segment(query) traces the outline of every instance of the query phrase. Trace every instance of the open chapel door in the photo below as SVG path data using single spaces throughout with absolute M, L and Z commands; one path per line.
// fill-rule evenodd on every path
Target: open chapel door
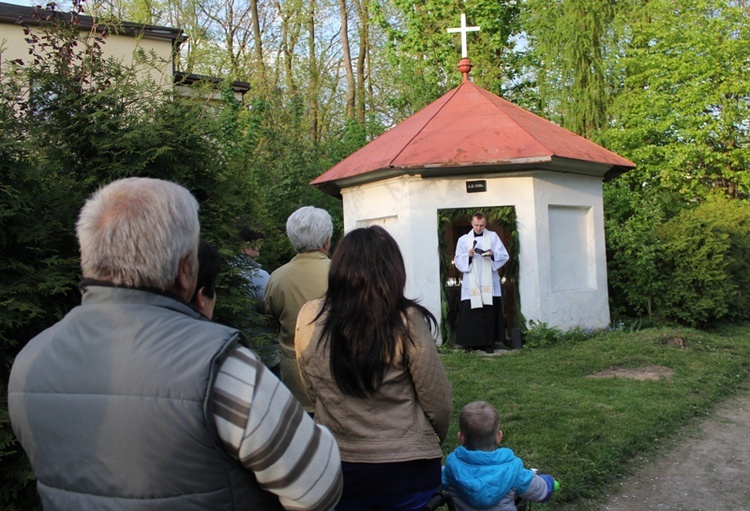
M 511 206 L 467 210 L 466 209 L 438 210 L 439 224 L 442 317 L 441 334 L 443 341 L 449 345 L 454 345 L 460 299 L 462 273 L 454 267 L 453 258 L 458 239 L 471 230 L 471 216 L 478 211 L 484 213 L 488 220 L 487 229 L 496 232 L 508 251 L 511 260 L 499 270 L 501 285 L 506 328 L 505 337 L 507 346 L 511 344 L 512 329 L 519 326 L 520 304 L 518 294 L 518 243 L 515 208 Z

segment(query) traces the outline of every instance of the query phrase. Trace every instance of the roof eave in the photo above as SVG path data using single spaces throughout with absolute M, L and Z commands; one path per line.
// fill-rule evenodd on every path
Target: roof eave
M 174 83 L 177 85 L 183 85 L 189 87 L 204 82 L 216 86 L 222 85 L 226 79 L 192 73 L 177 71 L 174 74 Z M 233 92 L 238 92 L 244 94 L 249 91 L 251 87 L 248 82 L 240 81 L 232 81 L 231 84 Z
M 79 21 L 81 30 L 89 30 L 93 28 L 100 32 L 106 27 L 111 33 L 134 36 L 141 36 L 156 39 L 175 41 L 179 43 L 184 42 L 187 38 L 182 29 L 162 26 L 136 23 L 124 21 L 119 23 L 111 24 L 104 20 L 100 20 L 94 17 L 79 13 L 74 13 Z M 42 8 L 18 6 L 0 2 L 0 6 L 4 9 L 0 14 L 0 23 L 17 24 L 24 24 L 32 26 L 39 26 L 49 22 L 44 18 L 51 16 L 67 21 L 71 20 L 72 13 L 65 11 L 53 11 Z M 37 12 L 40 18 L 33 16 Z
M 618 177 L 623 174 L 629 171 L 634 169 L 636 167 L 619 166 L 615 165 L 604 175 L 603 181 L 607 182 Z
M 612 179 L 633 168 L 604 163 L 589 162 L 556 157 L 542 156 L 541 157 L 525 158 L 511 160 L 460 165 L 455 163 L 419 165 L 411 166 L 395 166 L 373 170 L 368 172 L 345 178 L 317 183 L 313 180 L 312 184 L 322 191 L 336 197 L 341 198 L 341 189 L 378 181 L 403 175 L 418 175 L 424 178 L 435 178 L 469 176 L 474 176 L 484 174 L 496 174 L 525 173 L 537 171 L 546 171 L 599 178 L 605 181 Z

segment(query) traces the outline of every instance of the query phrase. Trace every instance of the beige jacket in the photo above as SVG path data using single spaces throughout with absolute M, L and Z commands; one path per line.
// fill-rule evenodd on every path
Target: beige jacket
M 308 399 L 302 383 L 299 378 L 295 355 L 294 340 L 294 330 L 300 308 L 306 302 L 323 296 L 327 289 L 330 260 L 326 255 L 318 251 L 298 253 L 289 263 L 280 267 L 272 273 L 265 287 L 264 301 L 267 312 L 279 330 L 279 341 L 281 357 L 280 363 L 281 379 L 307 412 L 312 412 L 313 408 Z
M 298 365 L 302 379 L 315 410 L 315 420 L 329 428 L 337 440 L 343 461 L 352 462 L 379 463 L 438 458 L 442 456 L 440 445 L 447 435 L 452 407 L 452 391 L 427 323 L 418 311 L 411 309 L 408 317 L 414 343 L 406 342 L 397 349 L 396 357 L 376 394 L 367 398 L 358 398 L 341 394 L 329 369 L 330 351 L 327 343 L 321 344 L 320 333 L 323 318 L 312 324 L 324 300 L 320 299 L 305 304 L 301 310 L 297 322 L 295 342 Z

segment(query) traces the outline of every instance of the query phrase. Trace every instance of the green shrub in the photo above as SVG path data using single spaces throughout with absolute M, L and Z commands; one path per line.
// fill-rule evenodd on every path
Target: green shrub
M 529 348 L 543 348 L 559 344 L 562 341 L 564 334 L 562 330 L 555 327 L 550 327 L 546 322 L 539 322 L 529 319 L 528 326 L 523 334 L 523 346 Z
M 526 328 L 523 333 L 523 344 L 525 348 L 546 348 L 558 345 L 566 345 L 571 346 L 586 340 L 597 334 L 597 330 L 586 330 L 579 327 L 575 327 L 566 331 L 556 327 L 551 327 L 547 323 L 530 320 Z
M 101 185 L 126 176 L 154 177 L 181 183 L 199 199 L 202 233 L 226 256 L 240 252 L 232 219 L 240 213 L 252 212 L 257 190 L 249 186 L 247 157 L 234 144 L 246 127 L 234 121 L 240 118 L 239 107 L 231 102 L 218 114 L 198 102 L 172 101 L 172 90 L 161 90 L 135 67 L 128 67 L 102 56 L 103 40 L 81 37 L 74 20 L 43 23 L 35 35 L 28 33 L 31 54 L 28 61 L 9 65 L 0 76 L 0 363 L 3 367 L 0 394 L 6 397 L 8 376 L 13 359 L 26 342 L 80 303 L 78 249 L 74 230 L 78 213 L 86 198 Z M 0 455 L 3 465 L 0 509 L 32 509 L 38 505 L 31 470 L 10 429 L 5 399 L 0 404 Z M 252 300 L 237 287 L 221 295 L 215 315 L 228 324 L 254 318 L 248 312 Z M 227 279 L 237 275 L 238 270 L 224 264 Z
M 606 221 L 609 291 L 612 316 L 618 318 L 644 318 L 651 321 L 697 327 L 707 326 L 717 321 L 747 321 L 750 317 L 747 291 L 750 287 L 750 205 L 746 200 L 729 199 L 721 195 L 710 195 L 701 202 L 686 205 L 665 193 L 633 192 L 613 186 L 606 189 Z
M 667 283 L 656 300 L 659 315 L 684 325 L 701 327 L 723 320 L 741 321 L 749 318 L 747 291 L 750 287 L 750 260 L 750 203 L 714 196 L 693 208 L 685 210 L 656 229 L 663 249 L 659 256 L 659 269 Z
M 657 198 L 646 194 L 638 195 L 625 192 L 620 188 L 605 188 L 605 196 L 607 203 L 605 207 L 605 221 L 607 252 L 607 268 L 611 313 L 616 316 L 633 317 L 653 316 L 654 297 L 660 295 L 665 282 L 658 269 L 657 262 L 658 256 L 661 251 L 660 242 L 654 230 L 654 226 L 660 223 L 666 214 Z

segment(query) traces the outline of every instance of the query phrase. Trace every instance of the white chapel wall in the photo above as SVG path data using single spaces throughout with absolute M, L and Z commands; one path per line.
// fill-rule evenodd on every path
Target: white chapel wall
M 547 172 L 535 174 L 535 207 L 540 217 L 538 237 L 539 263 L 540 274 L 538 283 L 541 296 L 548 297 L 540 302 L 539 317 L 525 315 L 527 319 L 537 319 L 565 330 L 578 326 L 585 328 L 603 328 L 609 325 L 610 318 L 609 314 L 601 180 L 594 177 L 570 175 Z
M 402 176 L 393 179 L 342 189 L 344 220 L 344 231 L 378 224 L 387 229 L 399 243 L 405 262 L 407 275 L 406 296 L 418 300 L 440 320 L 441 315 L 438 242 L 436 234 L 438 230 L 437 212 L 441 209 L 472 208 L 480 209 L 497 206 L 516 205 L 511 201 L 520 200 L 517 210 L 530 214 L 534 208 L 530 199 L 531 181 L 529 177 L 507 178 L 485 178 L 488 182 L 488 192 L 481 194 L 467 194 L 464 178 L 424 179 L 418 176 Z M 534 254 L 533 233 L 526 230 L 519 232 L 522 247 L 528 247 L 526 254 Z M 530 285 L 528 291 L 522 291 L 522 296 L 526 295 L 534 299 L 536 286 Z M 522 266 L 533 268 L 533 265 L 520 262 Z M 533 269 L 528 273 L 532 276 L 537 272 Z
M 342 189 L 345 231 L 376 224 L 383 226 L 398 242 L 405 261 L 407 277 L 406 296 L 421 301 L 439 320 L 441 309 L 437 210 L 464 208 L 480 210 L 492 207 L 512 206 L 516 209 L 520 250 L 519 257 L 519 288 L 521 312 L 527 320 L 531 319 L 564 329 L 575 327 L 598 328 L 607 326 L 609 322 L 601 188 L 601 180 L 597 178 L 537 171 L 533 174 L 506 175 L 502 177 L 485 175 L 424 179 L 418 176 L 403 176 L 368 184 Z M 467 193 L 465 181 L 486 180 L 487 192 Z M 559 273 L 573 271 L 573 275 Z
M 405 296 L 417 300 L 426 307 L 439 319 L 441 310 L 440 299 L 439 266 L 436 211 L 433 199 L 425 194 L 425 181 L 418 177 L 402 176 L 393 179 L 342 189 L 345 232 L 358 228 L 377 224 L 385 228 L 397 241 L 404 259 L 407 277 Z
M 593 229 L 593 212 L 591 207 L 549 205 L 550 259 L 551 288 L 552 292 L 559 292 L 579 290 L 592 290 L 596 288 L 595 276 L 595 243 Z

